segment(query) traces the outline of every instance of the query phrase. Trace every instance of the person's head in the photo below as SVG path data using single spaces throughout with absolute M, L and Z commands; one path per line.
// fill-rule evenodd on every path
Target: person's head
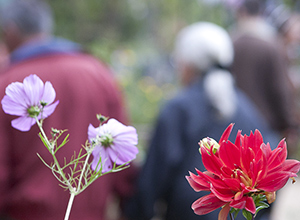
M 34 38 L 47 36 L 51 34 L 53 26 L 53 20 L 51 8 L 47 4 L 41 0 L 10 0 L 6 5 L 1 8 L 0 15 L 0 23 L 2 31 L 3 39 L 7 45 L 8 49 L 12 51 L 27 41 Z
M 254 17 L 262 15 L 263 9 L 263 5 L 261 1 L 262 0 L 243 0 L 237 12 L 238 18 L 250 17 Z
M 195 78 L 204 73 L 217 66 L 228 67 L 230 66 L 233 60 L 233 47 L 231 39 L 228 33 L 224 29 L 217 25 L 212 23 L 206 22 L 198 22 L 186 27 L 178 34 L 175 44 L 175 58 L 179 71 L 181 79 L 183 85 L 187 85 L 192 82 Z

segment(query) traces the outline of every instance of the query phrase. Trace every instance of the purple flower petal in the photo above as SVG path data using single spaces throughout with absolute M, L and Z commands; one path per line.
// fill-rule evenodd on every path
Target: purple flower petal
M 120 165 L 133 160 L 136 158 L 136 154 L 138 153 L 138 148 L 134 146 L 127 146 L 123 145 L 119 146 L 114 145 L 114 147 L 118 150 L 113 150 L 112 148 L 108 148 L 107 150 L 109 153 L 111 160 L 116 162 L 116 164 Z
M 32 125 L 34 125 L 36 122 L 37 121 L 33 118 L 28 117 L 24 116 L 20 117 L 11 121 L 12 128 L 13 127 L 21 131 L 29 131 Z
M 7 86 L 5 91 L 6 95 L 5 97 L 9 97 L 12 101 L 19 104 L 20 106 L 20 108 L 27 108 L 28 105 L 27 104 L 28 100 L 26 98 L 26 93 L 25 95 L 23 84 L 19 82 L 14 82 Z
M 50 105 L 45 106 L 43 110 L 43 116 L 44 120 L 46 118 L 53 113 L 56 107 L 59 103 L 59 101 L 56 101 L 56 102 Z
M 98 128 L 95 128 L 93 125 L 89 124 L 88 131 L 88 137 L 90 142 L 92 142 L 92 139 L 96 138 L 96 137 L 98 133 Z
M 41 99 L 43 101 L 47 103 L 47 104 L 51 104 L 55 99 L 56 95 L 56 93 L 51 83 L 47 81 L 45 84 L 43 95 Z
M 21 104 L 17 102 L 16 102 L 10 97 L 6 95 L 4 97 L 1 102 L 3 110 L 6 114 L 21 116 L 23 116 L 27 114 L 27 108 L 25 107 Z
M 113 165 L 111 160 L 110 159 L 107 151 L 103 147 L 97 146 L 96 146 L 93 152 L 94 159 L 91 166 L 93 170 L 95 170 L 99 171 L 102 165 L 102 173 L 109 172 L 107 171 L 111 170 Z M 101 163 L 99 163 L 100 157 L 101 159 Z M 98 164 L 98 168 L 97 166 Z
M 93 159 L 92 164 L 91 166 L 93 170 L 96 170 L 96 167 L 98 171 L 100 169 L 99 165 L 97 168 L 97 165 L 100 159 L 100 152 L 101 148 L 100 146 L 96 146 L 93 151 L 92 153 L 94 158 Z
M 134 127 L 128 126 L 126 130 L 124 130 L 120 133 L 115 135 L 116 136 L 112 135 L 114 136 L 116 140 L 129 143 L 133 145 L 137 145 L 138 141 L 138 138 L 136 134 L 136 129 Z
M 43 92 L 44 92 L 44 86 L 43 82 L 38 76 L 34 75 L 31 75 L 27 77 L 23 80 L 24 88 L 24 90 L 26 95 L 29 99 L 30 103 L 27 103 L 31 106 L 38 105 L 41 100 Z

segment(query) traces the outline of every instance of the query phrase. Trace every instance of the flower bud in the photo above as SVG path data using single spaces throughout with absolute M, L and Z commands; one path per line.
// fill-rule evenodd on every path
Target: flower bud
M 106 117 L 100 114 L 98 114 L 96 115 L 97 119 L 101 122 L 100 123 L 106 122 L 104 121 L 108 120 L 108 117 Z
M 207 137 L 205 138 L 201 140 L 200 141 L 199 143 L 200 147 L 204 147 L 208 149 L 208 150 L 212 149 L 210 148 L 213 147 L 212 152 L 213 150 L 214 155 L 219 148 L 221 146 L 218 143 L 218 142 L 211 138 Z M 201 154 L 201 151 L 200 152 Z

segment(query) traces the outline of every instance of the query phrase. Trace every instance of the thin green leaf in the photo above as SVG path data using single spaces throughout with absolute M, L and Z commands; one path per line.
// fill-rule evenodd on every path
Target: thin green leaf
M 243 216 L 248 220 L 252 220 L 253 217 L 251 213 L 248 211 L 244 209 L 242 211 Z
M 62 143 L 56 148 L 55 153 L 69 141 L 68 139 L 69 135 L 70 134 L 67 134 Z
M 44 164 L 44 165 L 50 169 L 52 169 L 52 167 L 46 163 L 42 157 L 37 153 L 37 155 Z
M 50 153 L 52 154 L 52 152 L 47 143 L 47 142 L 41 133 L 40 131 L 39 136 L 40 138 L 43 143 Z
M 263 209 L 268 208 L 269 208 L 269 204 L 266 203 L 262 201 L 261 202 L 260 201 L 256 207 L 256 211 L 255 215 L 257 215 L 258 212 Z

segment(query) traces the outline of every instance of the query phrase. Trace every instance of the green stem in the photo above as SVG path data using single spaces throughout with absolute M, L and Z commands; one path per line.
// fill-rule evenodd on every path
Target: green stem
M 71 193 L 68 204 L 67 209 L 66 211 L 64 220 L 68 220 L 69 218 L 72 206 L 75 196 L 75 193 L 71 192 Z
M 77 189 L 76 192 L 78 194 L 80 193 L 80 189 L 81 183 L 83 176 L 84 173 L 87 165 L 88 163 L 89 158 L 91 154 L 89 151 L 88 154 L 87 154 L 85 162 L 82 170 L 80 176 L 78 183 Z
M 54 150 L 54 146 L 51 145 L 42 127 L 42 123 L 40 123 L 40 121 L 36 118 L 35 117 L 38 126 L 47 145 L 48 145 L 48 149 L 51 149 L 51 152 L 50 152 L 54 160 L 55 165 L 57 168 L 66 185 L 67 185 L 71 193 L 72 190 L 72 187 L 69 182 L 64 173 L 55 155 Z

